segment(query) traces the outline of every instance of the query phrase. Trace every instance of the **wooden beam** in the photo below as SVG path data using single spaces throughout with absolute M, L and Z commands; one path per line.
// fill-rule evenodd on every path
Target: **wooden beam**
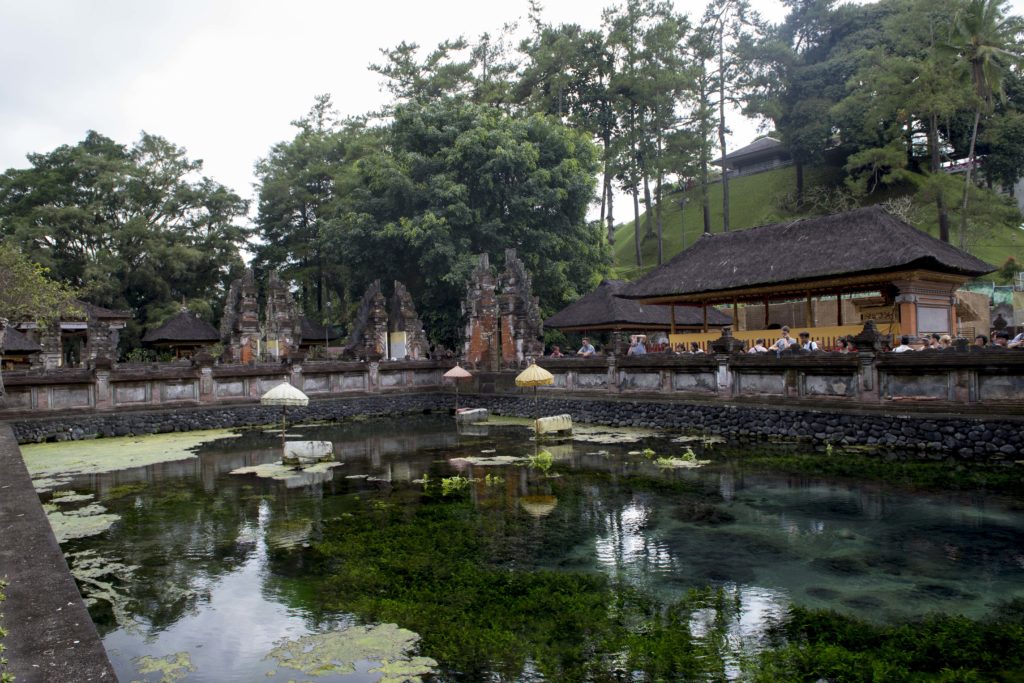
M 810 327 L 814 327 L 813 311 L 812 296 L 809 290 L 806 294 L 805 307 L 805 326 Z
M 843 324 L 842 294 L 843 293 L 836 293 L 837 317 L 837 326 L 842 326 Z
M 735 331 L 740 329 L 739 325 L 738 302 L 735 298 L 732 303 L 733 311 L 733 330 Z
M 770 326 L 770 313 L 769 309 L 770 305 L 770 299 L 766 294 L 763 299 L 764 311 L 764 323 L 763 328 L 766 329 Z
M 703 332 L 708 332 L 709 328 L 708 320 L 708 316 L 707 303 L 704 303 L 702 307 L 703 315 Z
M 670 320 L 670 334 L 676 334 L 676 327 L 675 308 L 674 304 L 670 306 L 670 311 L 671 315 Z

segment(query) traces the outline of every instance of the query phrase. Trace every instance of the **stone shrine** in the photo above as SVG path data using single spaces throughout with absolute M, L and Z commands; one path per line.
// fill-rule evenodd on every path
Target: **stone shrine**
M 429 348 L 429 343 L 424 331 L 422 322 L 416 312 L 413 300 L 404 284 L 396 280 L 394 284 L 394 291 L 390 302 L 389 333 L 394 337 L 404 335 L 405 353 L 401 355 L 412 360 L 425 359 Z M 392 341 L 393 349 L 396 343 Z
M 385 297 L 380 280 L 375 280 L 368 288 L 361 301 L 351 333 L 343 352 L 347 356 L 373 360 L 385 358 L 420 360 L 426 358 L 429 345 L 422 323 L 416 311 L 412 298 L 404 284 L 394 281 L 394 291 L 390 301 Z
M 495 277 L 486 254 L 479 255 L 477 265 L 470 277 L 462 310 L 467 319 L 465 330 L 463 354 L 467 363 L 493 371 L 521 365 L 529 359 L 543 356 L 543 330 L 538 298 L 532 295 L 532 279 L 514 249 L 505 249 L 505 268 Z
M 259 359 L 261 352 L 275 358 L 286 358 L 294 354 L 301 341 L 301 316 L 286 283 L 282 281 L 276 271 L 271 271 L 267 283 L 263 325 L 260 324 L 258 300 L 259 292 L 252 269 L 246 269 L 245 274 L 231 283 L 226 300 L 220 328 L 221 341 L 226 345 L 225 354 L 229 360 L 245 364 Z

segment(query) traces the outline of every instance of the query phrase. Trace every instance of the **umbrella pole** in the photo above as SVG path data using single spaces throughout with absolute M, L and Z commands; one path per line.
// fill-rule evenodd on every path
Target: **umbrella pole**
M 459 386 L 457 378 L 454 382 L 455 384 L 455 410 L 456 414 L 458 413 L 459 403 L 458 404 L 459 392 Z
M 286 433 L 286 424 L 287 406 L 284 404 L 282 414 L 282 428 L 281 435 L 282 455 L 283 459 L 285 455 Z

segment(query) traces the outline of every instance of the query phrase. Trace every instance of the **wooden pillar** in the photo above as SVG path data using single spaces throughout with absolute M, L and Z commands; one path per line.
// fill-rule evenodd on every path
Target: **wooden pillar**
M 733 330 L 736 331 L 740 330 L 739 320 L 738 305 L 738 301 L 734 299 L 733 302 Z
M 769 297 L 765 295 L 764 300 L 764 320 L 763 329 L 767 329 L 770 325 L 769 304 L 770 304 Z
M 707 302 L 702 302 L 703 318 L 703 331 L 705 333 L 709 331 L 708 319 Z
M 836 297 L 837 301 L 836 305 L 837 307 L 837 326 L 842 326 L 844 323 L 843 318 L 842 301 L 842 297 L 841 293 L 837 293 Z
M 808 292 L 806 297 L 805 306 L 805 325 L 808 327 L 814 327 L 813 313 L 812 300 L 811 294 L 812 293 Z
M 671 318 L 670 319 L 670 334 L 676 334 L 676 327 L 675 306 L 673 303 L 670 307 Z

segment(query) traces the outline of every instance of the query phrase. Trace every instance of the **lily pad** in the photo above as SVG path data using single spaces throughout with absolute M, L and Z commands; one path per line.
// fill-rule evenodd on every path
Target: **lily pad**
M 60 504 L 68 504 L 90 500 L 94 498 L 94 494 L 80 494 L 73 491 L 59 491 L 54 493 L 54 494 L 50 502 Z
M 467 464 L 479 466 L 501 466 L 519 464 L 527 462 L 528 458 L 502 455 L 500 456 L 491 456 L 487 457 L 473 456 L 454 458 L 448 462 L 455 467 L 461 467 Z
M 382 661 L 381 666 L 370 669 L 368 673 L 384 673 L 379 683 L 420 683 L 423 676 L 431 673 L 438 663 L 434 659 L 427 657 L 414 657 L 408 660 Z
M 701 460 L 682 458 L 658 458 L 655 463 L 660 467 L 678 469 L 690 469 L 697 468 L 710 463 L 710 460 Z
M 322 634 L 313 634 L 293 640 L 287 640 L 276 647 L 263 659 L 275 659 L 277 666 L 297 670 L 311 676 L 355 673 L 357 662 L 369 660 L 381 663 L 382 667 L 398 667 L 402 661 L 411 667 L 414 661 L 420 668 L 415 675 L 427 674 L 436 663 L 426 658 L 411 658 L 407 653 L 414 648 L 419 639 L 417 633 L 386 623 L 373 626 L 353 626 Z
M 339 462 L 325 462 L 317 463 L 297 469 L 298 468 L 278 462 L 244 467 L 232 470 L 231 474 L 241 475 L 246 474 L 254 474 L 262 478 L 268 478 L 278 480 L 286 480 L 302 478 L 304 474 L 324 474 L 335 468 L 344 464 Z
M 617 444 L 636 443 L 644 439 L 662 436 L 660 431 L 641 428 L 617 428 L 595 425 L 582 425 L 576 424 L 573 428 L 572 439 L 576 441 L 605 444 Z
M 694 443 L 713 444 L 724 443 L 727 441 L 724 437 L 717 435 L 683 435 L 675 437 L 671 441 L 674 443 Z

